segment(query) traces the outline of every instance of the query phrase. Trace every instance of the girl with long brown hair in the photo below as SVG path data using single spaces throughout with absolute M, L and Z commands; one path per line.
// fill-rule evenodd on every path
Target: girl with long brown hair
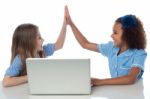
M 64 14 L 64 19 L 61 31 L 59 36 L 57 40 L 54 44 L 52 43 L 50 43 L 46 45 L 42 45 L 44 40 L 43 39 L 41 36 L 38 26 L 37 26 L 33 24 L 28 23 L 19 25 L 15 30 L 13 36 L 12 40 L 11 55 L 11 63 L 9 67 L 6 71 L 3 81 L 3 86 L 5 87 L 17 85 L 28 82 L 27 81 L 26 63 L 26 58 L 42 58 L 44 57 L 53 55 L 54 51 L 58 50 L 62 48 L 65 40 L 66 32 L 66 21 L 65 16 Z

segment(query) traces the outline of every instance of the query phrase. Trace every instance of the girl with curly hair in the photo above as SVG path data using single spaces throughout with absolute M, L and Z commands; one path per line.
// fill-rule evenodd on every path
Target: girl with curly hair
M 109 41 L 108 43 L 104 44 L 100 44 L 92 43 L 86 39 L 78 29 L 71 19 L 68 9 L 66 9 L 67 24 L 69 24 L 72 29 L 73 33 L 74 33 L 75 37 L 81 46 L 86 49 L 100 53 L 108 58 L 110 74 L 111 74 L 111 78 L 103 79 L 93 78 L 92 77 L 91 82 L 94 86 L 103 85 L 121 85 L 132 84 L 136 82 L 137 80 L 141 79 L 144 72 L 144 63 L 147 56 L 147 54 L 145 50 L 144 50 L 146 47 L 146 38 L 144 29 L 141 21 L 134 15 L 126 15 L 117 19 L 114 24 L 113 28 L 113 32 L 111 36 L 113 40 L 114 41 Z

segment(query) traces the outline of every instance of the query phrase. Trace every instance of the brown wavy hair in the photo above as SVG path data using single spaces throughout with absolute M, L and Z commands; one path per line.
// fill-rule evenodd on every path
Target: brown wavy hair
M 26 58 L 33 58 L 35 57 L 34 54 L 36 42 L 36 39 L 38 31 L 38 27 L 36 25 L 28 23 L 29 24 L 22 24 L 17 27 L 14 32 L 12 40 L 11 53 L 11 65 L 16 55 L 19 55 L 20 59 L 21 57 L 22 66 L 22 70 L 20 74 L 20 76 L 26 75 L 27 74 L 26 69 Z M 42 51 L 38 53 L 40 57 L 44 57 L 44 53 Z
M 134 15 L 126 15 L 124 16 L 119 18 L 114 22 L 119 23 L 120 23 L 122 27 L 123 32 L 122 39 L 122 40 L 126 42 L 130 50 L 131 49 L 145 49 L 146 47 L 146 35 L 144 30 L 143 25 L 139 18 L 138 18 Z

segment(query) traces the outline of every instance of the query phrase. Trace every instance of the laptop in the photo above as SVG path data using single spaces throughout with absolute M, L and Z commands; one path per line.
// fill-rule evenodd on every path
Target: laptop
M 27 69 L 28 81 L 29 89 L 29 93 L 32 94 L 89 94 L 91 93 L 91 89 L 90 70 L 90 59 L 57 59 L 39 58 L 28 58 L 26 61 Z

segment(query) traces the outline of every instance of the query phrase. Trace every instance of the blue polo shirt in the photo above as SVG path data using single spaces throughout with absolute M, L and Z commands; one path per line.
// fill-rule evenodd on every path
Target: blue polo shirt
M 141 49 L 140 50 L 136 49 L 129 49 L 122 53 L 117 56 L 118 51 L 119 53 L 119 48 L 114 45 L 111 41 L 106 44 L 97 44 L 98 51 L 104 56 L 106 56 L 108 58 L 109 66 L 110 73 L 112 78 L 123 76 L 128 75 L 132 67 L 137 67 L 141 70 L 137 78 L 138 81 L 142 76 L 144 71 L 144 63 L 147 56 L 147 52 L 146 54 L 145 50 Z
M 20 56 L 18 55 L 16 55 L 13 61 L 12 62 L 12 63 L 8 68 L 6 71 L 5 76 L 7 75 L 8 76 L 18 76 L 22 70 L 22 66 L 21 68 L 22 64 L 22 62 Z M 50 56 L 53 55 L 53 54 L 55 50 L 55 44 L 48 44 L 43 46 L 43 50 L 46 56 Z

